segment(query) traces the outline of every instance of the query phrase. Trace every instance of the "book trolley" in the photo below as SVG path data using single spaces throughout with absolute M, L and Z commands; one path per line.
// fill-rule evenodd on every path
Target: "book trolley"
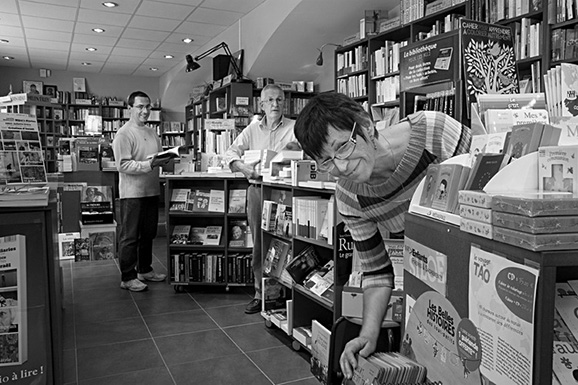
M 408 238 L 424 246 L 447 256 L 447 288 L 445 297 L 453 306 L 461 318 L 467 318 L 469 309 L 469 293 L 467 289 L 470 283 L 470 251 L 473 244 L 481 249 L 506 258 L 510 261 L 537 269 L 538 276 L 533 317 L 533 370 L 528 375 L 532 384 L 551 384 L 552 380 L 554 316 L 555 312 L 556 282 L 578 278 L 578 261 L 575 248 L 571 250 L 533 251 L 484 237 L 461 231 L 454 214 L 438 213 L 431 210 L 422 210 L 414 207 L 406 217 L 406 243 Z M 500 171 L 488 184 L 485 189 L 488 193 L 503 191 L 519 191 L 537 189 L 537 173 L 531 171 L 537 168 L 537 153 L 531 153 L 515 161 Z M 404 286 L 406 298 L 417 299 L 421 294 L 434 290 L 420 279 L 404 270 Z M 414 194 L 414 202 L 421 192 L 421 185 Z

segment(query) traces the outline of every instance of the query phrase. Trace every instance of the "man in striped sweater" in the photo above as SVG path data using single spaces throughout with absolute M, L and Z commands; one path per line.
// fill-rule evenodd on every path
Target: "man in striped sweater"
M 300 114 L 295 125 L 295 134 L 304 151 L 317 162 L 319 170 L 328 172 L 339 178 L 335 194 L 338 209 L 354 241 L 354 251 L 360 260 L 363 273 L 364 302 L 362 327 L 359 336 L 348 342 L 340 358 L 340 365 L 345 376 L 350 379 L 357 364 L 355 353 L 365 357 L 373 353 L 391 295 L 394 277 L 392 265 L 384 245 L 378 225 L 393 233 L 403 233 L 405 216 L 415 189 L 425 175 L 429 164 L 438 163 L 457 155 L 468 152 L 471 140 L 470 129 L 449 116 L 439 112 L 423 111 L 410 115 L 397 124 L 379 131 L 375 129 L 372 119 L 360 105 L 352 99 L 340 93 L 324 93 L 311 99 Z

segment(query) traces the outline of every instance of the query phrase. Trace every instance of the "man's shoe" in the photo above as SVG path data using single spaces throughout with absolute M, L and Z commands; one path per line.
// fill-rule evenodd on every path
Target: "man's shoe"
M 154 270 L 150 272 L 145 274 L 137 274 L 138 279 L 142 281 L 147 280 L 145 281 L 159 282 L 164 281 L 166 278 L 166 274 L 156 273 L 155 274 Z
M 148 286 L 139 280 L 137 279 L 131 279 L 133 280 L 125 281 L 121 281 L 120 287 L 123 289 L 130 290 L 128 291 L 138 292 L 146 290 Z
M 252 314 L 257 313 L 261 311 L 262 303 L 260 299 L 254 299 L 246 306 L 245 313 L 248 314 Z

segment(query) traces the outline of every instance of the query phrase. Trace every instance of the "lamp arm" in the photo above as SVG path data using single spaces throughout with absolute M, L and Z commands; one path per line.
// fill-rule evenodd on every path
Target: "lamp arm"
M 235 59 L 232 54 L 228 46 L 225 42 L 221 42 L 221 43 L 200 54 L 195 57 L 195 61 L 198 61 L 204 58 L 218 50 L 223 48 L 225 52 L 229 58 L 238 79 L 244 78 L 242 72 L 238 66 Z
M 341 47 L 341 45 L 340 44 L 330 43 L 326 43 L 324 44 L 317 50 L 322 51 L 323 48 L 329 45 L 331 45 L 337 47 Z

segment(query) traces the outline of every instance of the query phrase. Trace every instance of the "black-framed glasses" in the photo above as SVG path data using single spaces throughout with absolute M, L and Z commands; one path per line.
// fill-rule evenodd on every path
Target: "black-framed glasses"
M 317 167 L 319 171 L 326 172 L 330 172 L 335 166 L 334 159 L 345 160 L 351 156 L 355 149 L 356 143 L 357 143 L 355 130 L 356 126 L 356 121 L 355 121 L 348 141 L 341 145 L 335 152 L 333 157 L 325 160 L 321 162 L 317 161 Z

